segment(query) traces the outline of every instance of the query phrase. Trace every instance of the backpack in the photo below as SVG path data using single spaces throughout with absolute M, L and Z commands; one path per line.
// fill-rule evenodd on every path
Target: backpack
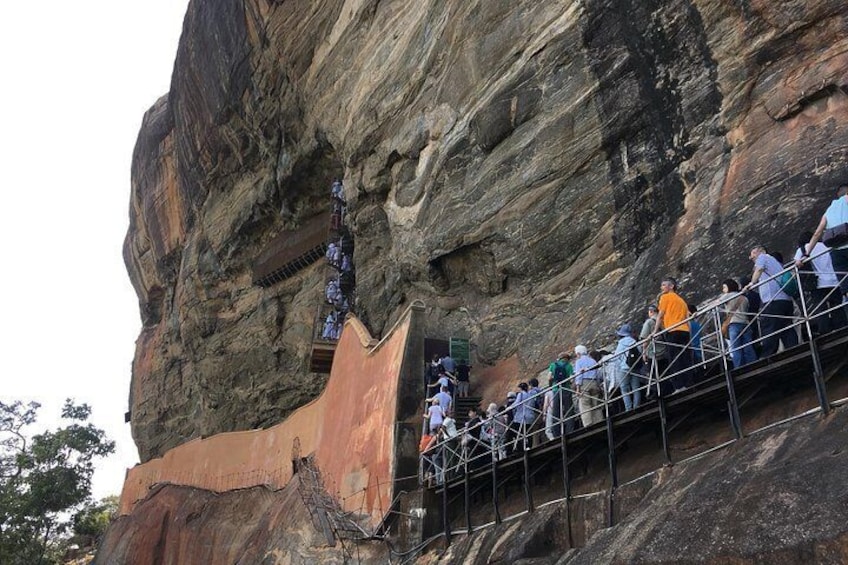
M 799 271 L 801 287 L 804 291 L 809 292 L 816 289 L 818 285 L 818 275 L 813 261 L 809 260 Z M 804 254 L 804 249 L 799 248 L 800 252 Z
M 798 284 L 793 272 L 787 271 L 781 275 L 778 281 L 783 291 L 792 298 L 799 298 L 800 296 Z
M 637 364 L 641 361 L 641 354 L 638 347 L 634 346 L 627 350 L 626 357 L 626 364 L 631 370 L 635 368 Z
M 554 383 L 559 383 L 565 381 L 568 377 L 568 376 L 565 364 L 555 363 L 554 368 L 553 377 Z
M 544 399 L 544 395 L 540 393 L 540 389 L 537 387 L 533 387 L 529 392 L 530 395 L 534 395 L 531 401 L 531 404 L 534 410 L 533 414 L 535 416 L 542 411 Z

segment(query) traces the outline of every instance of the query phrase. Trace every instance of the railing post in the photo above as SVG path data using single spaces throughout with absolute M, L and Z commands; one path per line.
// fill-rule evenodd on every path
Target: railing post
M 741 418 L 736 397 L 732 374 L 729 365 L 727 357 L 728 352 L 725 343 L 723 335 L 721 333 L 721 318 L 718 305 L 713 308 L 713 319 L 714 323 L 718 329 L 718 338 L 719 350 L 729 398 L 728 405 L 732 429 L 737 440 L 743 438 L 743 432 L 741 422 Z
M 673 464 L 670 452 L 668 433 L 668 424 L 666 400 L 662 392 L 662 386 L 660 382 L 661 377 L 657 360 L 655 341 L 655 336 L 651 335 L 648 347 L 654 354 L 652 359 L 650 372 L 656 377 L 656 391 L 659 410 L 662 447 L 667 464 Z
M 464 465 L 464 506 L 466 525 L 468 534 L 472 534 L 471 516 L 470 493 L 469 459 L 467 456 Z M 471 440 L 473 440 L 473 436 L 471 436 Z
M 498 451 L 496 435 L 497 429 L 497 424 L 495 419 L 496 415 L 492 415 L 492 467 L 491 471 L 493 487 L 492 488 L 492 497 L 494 516 L 494 520 L 496 524 L 501 524 L 501 518 L 499 510 L 498 495 L 498 482 L 497 473 Z M 499 439 L 503 442 L 503 437 Z
M 529 450 L 527 446 L 527 439 L 526 435 L 527 429 L 527 424 L 521 424 L 519 430 L 523 429 L 524 437 L 522 442 L 523 452 L 524 480 L 525 495 L 527 510 L 529 513 L 533 513 L 535 509 L 533 499 L 530 472 L 530 463 Z
M 617 468 L 615 454 L 615 450 L 613 430 L 613 425 L 610 412 L 609 404 L 608 385 L 605 380 L 607 372 L 607 365 L 611 362 L 608 361 L 601 366 L 602 376 L 601 381 L 603 389 L 604 410 L 606 421 L 606 427 L 608 447 L 608 460 L 611 482 L 609 496 L 609 502 L 608 527 L 614 526 L 614 498 L 618 483 Z
M 444 441 L 440 447 L 441 459 L 441 463 L 443 471 L 442 490 L 442 503 L 443 525 L 446 546 L 451 544 L 451 532 L 450 521 L 448 511 L 448 484 L 445 467 L 446 465 L 446 447 Z M 437 472 L 436 477 L 438 482 L 438 474 Z
M 825 415 L 829 414 L 831 407 L 827 395 L 826 386 L 823 375 L 821 360 L 817 345 L 811 329 L 810 321 L 810 317 L 806 303 L 804 291 L 801 285 L 801 279 L 799 270 L 797 265 L 793 266 L 799 292 L 802 314 L 809 339 L 810 350 L 813 366 L 813 376 L 816 392 L 821 409 Z
M 560 446 L 562 465 L 562 476 L 565 501 L 565 507 L 567 527 L 567 532 L 569 548 L 573 547 L 573 542 L 571 520 L 571 489 L 569 468 L 566 431 L 567 411 L 563 404 L 563 389 L 564 383 L 560 383 L 557 394 L 559 405 L 559 412 Z

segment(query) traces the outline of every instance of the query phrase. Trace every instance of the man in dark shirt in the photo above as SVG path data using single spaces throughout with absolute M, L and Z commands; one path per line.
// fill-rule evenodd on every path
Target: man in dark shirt
M 476 469 L 487 463 L 489 459 L 483 455 L 487 450 L 486 446 L 481 442 L 480 436 L 482 420 L 480 417 L 478 409 L 476 407 L 469 409 L 468 416 L 468 420 L 465 426 L 465 442 L 467 459 L 470 469 Z
M 460 359 L 456 366 L 457 394 L 458 397 L 468 397 L 470 384 L 470 367 L 464 359 Z

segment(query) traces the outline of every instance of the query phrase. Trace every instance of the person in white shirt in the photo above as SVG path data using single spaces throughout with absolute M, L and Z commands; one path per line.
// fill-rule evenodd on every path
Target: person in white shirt
M 808 251 L 812 261 L 802 264 L 805 255 L 806 243 L 813 239 L 813 234 L 808 231 L 801 234 L 798 241 L 798 247 L 794 257 L 796 264 L 800 266 L 802 284 L 805 279 L 804 272 L 814 271 L 816 281 L 815 288 L 808 288 L 804 287 L 804 291 L 810 292 L 812 303 L 806 307 L 811 316 L 816 316 L 814 321 L 818 334 L 822 335 L 845 326 L 848 322 L 839 287 L 839 277 L 835 274 L 831 256 L 831 250 L 821 242 L 817 242 L 815 246 Z M 823 314 L 827 309 L 832 311 Z

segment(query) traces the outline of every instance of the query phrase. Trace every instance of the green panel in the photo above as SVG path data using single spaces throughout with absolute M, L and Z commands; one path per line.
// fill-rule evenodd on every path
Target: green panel
M 470 363 L 470 344 L 468 339 L 451 337 L 449 343 L 450 356 L 456 361 L 463 360 Z

